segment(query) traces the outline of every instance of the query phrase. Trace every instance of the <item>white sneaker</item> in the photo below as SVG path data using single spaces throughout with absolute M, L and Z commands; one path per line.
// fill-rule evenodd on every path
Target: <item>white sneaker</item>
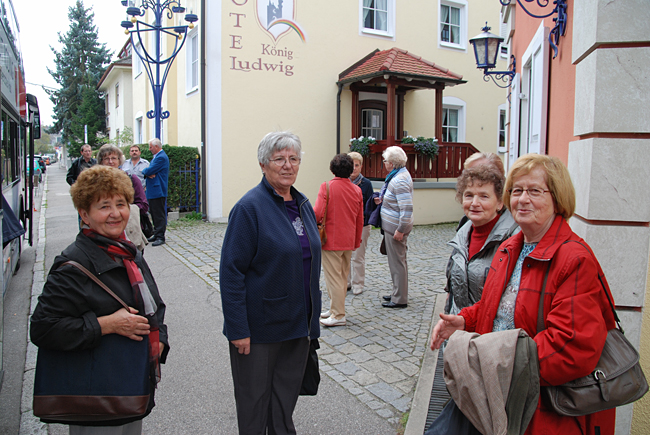
M 331 313 L 331 311 L 329 310 L 325 312 L 323 312 L 320 314 L 320 318 L 326 318 L 330 317 Z
M 353 293 L 354 295 L 358 295 L 362 293 L 363 292 L 363 288 L 361 287 L 353 287 Z
M 346 321 L 345 316 L 340 319 L 337 319 L 333 316 L 331 316 L 325 319 L 321 319 L 320 322 L 323 326 L 331 327 L 336 326 L 342 326 L 346 325 Z

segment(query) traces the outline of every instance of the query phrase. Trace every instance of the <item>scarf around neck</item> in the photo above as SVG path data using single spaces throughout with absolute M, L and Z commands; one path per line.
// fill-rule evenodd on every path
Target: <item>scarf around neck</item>
M 124 233 L 121 238 L 116 240 L 108 238 L 91 229 L 86 224 L 82 228 L 82 233 L 92 241 L 110 257 L 114 260 L 121 260 L 126 270 L 132 290 L 135 302 L 140 315 L 146 317 L 150 326 L 149 341 L 149 360 L 154 370 L 156 383 L 160 380 L 159 349 L 159 328 L 157 316 L 156 317 L 157 306 L 149 288 L 145 282 L 142 273 L 140 269 L 134 260 L 137 253 L 137 249 L 133 243 L 127 240 Z
M 360 185 L 364 179 L 364 176 L 361 174 L 359 174 L 356 179 L 352 180 L 351 178 L 352 183 L 358 186 L 360 186 Z
M 383 199 L 384 196 L 387 188 L 390 182 L 394 176 L 398 173 L 401 168 L 394 168 L 388 175 L 385 180 L 385 182 L 381 190 L 379 197 Z

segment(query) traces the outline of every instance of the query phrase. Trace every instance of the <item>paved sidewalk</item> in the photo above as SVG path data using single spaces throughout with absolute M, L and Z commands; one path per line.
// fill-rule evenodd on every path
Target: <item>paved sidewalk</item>
M 427 346 L 436 300 L 441 304 L 445 297 L 437 298 L 444 290 L 445 277 L 444 272 L 451 250 L 445 243 L 454 236 L 455 224 L 441 225 L 415 227 L 408 240 L 409 288 L 409 301 L 407 309 L 386 309 L 381 306 L 381 296 L 390 293 L 391 281 L 386 257 L 379 253 L 381 235 L 378 229 L 371 230 L 366 257 L 366 278 L 365 291 L 356 297 L 349 291 L 346 300 L 346 327 L 322 328 L 320 358 L 321 370 L 384 419 L 396 426 L 404 413 L 411 409 Z M 168 231 L 166 249 L 217 290 L 220 249 L 227 225 L 201 222 L 173 224 Z M 427 408 L 431 385 L 427 382 L 419 396 L 419 409 Z M 323 277 L 321 283 L 324 311 L 330 305 Z M 428 364 L 426 370 L 431 371 L 435 365 Z M 427 372 L 424 378 L 431 378 Z
M 386 257 L 379 254 L 380 230 L 371 230 L 366 259 L 366 290 L 357 297 L 348 292 L 346 303 L 347 326 L 322 329 L 320 366 L 324 376 L 317 397 L 300 397 L 293 417 L 299 434 L 395 434 L 406 411 L 410 413 L 405 434 L 423 434 L 437 354 L 427 349 L 427 341 L 432 322 L 444 303 L 444 270 L 450 253 L 446 243 L 454 234 L 455 224 L 444 225 L 416 227 L 409 237 L 409 304 L 407 309 L 388 309 L 381 307 L 381 296 L 389 293 L 391 282 Z M 157 405 L 151 416 L 145 419 L 144 433 L 177 434 L 236 434 L 235 408 L 226 341 L 221 333 L 222 317 L 218 275 L 220 250 L 227 225 L 201 222 L 171 222 L 167 234 L 167 244 L 161 247 L 147 247 L 145 255 L 168 306 L 166 322 L 173 333 L 170 337 L 173 354 L 164 368 L 164 379 L 157 394 Z M 42 200 L 32 284 L 25 292 L 28 298 L 31 289 L 32 310 L 54 257 L 73 240 L 77 231 L 77 215 L 72 207 L 63 170 L 55 169 L 49 171 Z M 21 412 L 20 434 L 61 435 L 67 433 L 67 426 L 41 424 L 30 412 L 36 349 L 30 342 L 26 355 Z M 329 306 L 324 278 L 321 282 L 325 310 Z

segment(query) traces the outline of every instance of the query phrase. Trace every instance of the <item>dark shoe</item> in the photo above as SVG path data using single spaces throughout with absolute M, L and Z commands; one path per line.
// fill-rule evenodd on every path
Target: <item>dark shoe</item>
M 347 286 L 347 291 L 350 291 L 352 288 L 352 286 L 350 285 Z
M 152 243 L 153 242 L 157 239 L 155 235 L 153 236 L 152 236 L 148 238 L 147 237 L 148 242 Z
M 382 306 L 388 308 L 406 308 L 407 306 L 407 304 L 397 304 L 391 301 L 391 302 L 382 303 Z
M 152 242 L 152 246 L 159 246 L 165 244 L 165 241 L 161 239 L 157 239 Z
M 383 300 L 390 302 L 392 298 L 392 296 L 390 295 L 386 295 L 388 296 L 382 296 Z

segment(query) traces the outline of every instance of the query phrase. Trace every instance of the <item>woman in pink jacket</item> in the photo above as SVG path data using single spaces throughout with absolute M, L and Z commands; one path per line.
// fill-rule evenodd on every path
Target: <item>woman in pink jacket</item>
M 321 184 L 315 206 L 316 221 L 322 223 L 325 216 L 325 227 L 328 241 L 322 246 L 322 263 L 331 304 L 329 310 L 321 314 L 320 323 L 326 327 L 346 325 L 345 312 L 345 299 L 347 291 L 347 279 L 350 268 L 351 253 L 360 246 L 363 224 L 363 202 L 361 189 L 352 183 L 349 178 L 353 170 L 354 164 L 352 159 L 346 154 L 337 154 L 330 163 L 330 169 L 335 177 L 331 180 Z

